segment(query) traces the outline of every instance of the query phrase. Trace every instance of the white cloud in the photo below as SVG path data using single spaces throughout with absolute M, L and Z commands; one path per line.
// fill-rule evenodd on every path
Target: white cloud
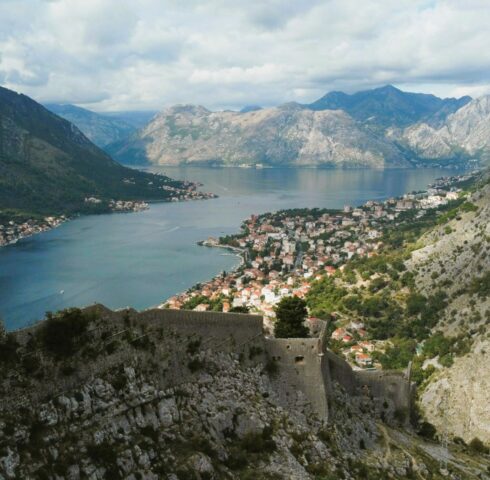
M 211 108 L 238 108 L 245 104 L 271 105 L 293 100 L 304 102 L 311 101 L 333 89 L 351 91 L 391 83 L 419 91 L 430 91 L 440 95 L 479 94 L 489 93 L 490 63 L 490 6 L 487 0 L 373 0 L 366 2 L 355 0 L 203 0 L 50 0 L 1 0 L 0 5 L 0 82 L 5 86 L 25 93 L 41 101 L 57 101 L 78 103 L 97 110 L 132 109 L 158 109 L 173 103 L 199 103 Z

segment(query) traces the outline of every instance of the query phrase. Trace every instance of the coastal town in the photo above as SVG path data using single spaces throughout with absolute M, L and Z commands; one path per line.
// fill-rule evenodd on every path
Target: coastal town
M 228 249 L 241 257 L 241 264 L 232 272 L 224 272 L 206 283 L 201 283 L 181 294 L 173 296 L 159 306 L 160 308 L 246 312 L 256 313 L 263 316 L 265 329 L 272 333 L 275 317 L 275 307 L 282 298 L 294 295 L 305 300 L 315 280 L 335 276 L 337 271 L 342 272 L 348 259 L 376 256 L 383 246 L 383 230 L 423 216 L 434 209 L 458 199 L 461 191 L 456 185 L 468 179 L 470 175 L 437 179 L 426 191 L 407 194 L 399 198 L 391 198 L 385 201 L 369 201 L 359 207 L 346 206 L 341 210 L 313 209 L 300 209 L 253 215 L 242 224 L 241 234 L 217 238 L 209 238 L 200 245 Z M 338 345 L 338 349 L 355 368 L 373 368 L 378 366 L 374 359 L 373 352 L 384 349 L 384 342 L 369 338 L 362 322 L 346 318 L 339 318 L 338 327 L 331 334 L 332 341 Z M 311 330 L 316 328 L 323 320 L 309 316 L 307 321 Z

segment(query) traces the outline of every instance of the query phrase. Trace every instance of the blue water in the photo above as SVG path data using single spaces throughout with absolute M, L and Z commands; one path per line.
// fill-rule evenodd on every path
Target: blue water
M 56 229 L 21 241 L 14 245 L 0 249 L 0 315 L 9 330 L 19 328 L 43 317 L 45 312 L 72 306 L 84 306 L 98 301 L 112 308 L 131 306 L 140 309 L 156 305 L 172 295 L 237 265 L 239 259 L 220 250 L 196 246 L 196 242 L 208 237 L 236 232 L 242 220 L 253 213 L 300 207 L 341 207 L 346 204 L 356 205 L 371 199 L 383 199 L 423 188 L 434 179 L 449 172 L 440 169 L 375 170 L 241 169 L 237 168 L 155 167 L 153 171 L 164 172 L 175 178 L 202 181 L 204 190 L 217 193 L 221 198 L 204 201 L 155 204 L 147 211 L 130 214 L 115 214 L 78 218 Z

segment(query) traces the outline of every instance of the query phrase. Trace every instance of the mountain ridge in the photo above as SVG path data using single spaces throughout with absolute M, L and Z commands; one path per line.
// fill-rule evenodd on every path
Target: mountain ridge
M 77 127 L 53 113 L 27 96 L 0 87 L 0 208 L 44 214 L 69 214 L 87 209 L 85 197 L 95 196 L 105 199 L 133 200 L 138 199 L 168 199 L 171 193 L 162 186 L 180 186 L 182 182 L 174 182 L 167 177 L 154 175 L 133 170 L 119 164 L 91 142 Z
M 433 155 L 426 155 L 420 145 L 409 136 L 410 129 L 425 128 L 436 131 L 445 127 L 455 114 L 476 101 L 468 97 L 440 99 L 434 95 L 404 92 L 392 86 L 387 86 L 350 95 L 340 92 L 331 92 L 315 102 L 305 105 L 292 102 L 273 107 L 234 112 L 230 111 L 214 112 L 200 105 L 176 105 L 165 108 L 144 127 L 127 138 L 108 145 L 106 149 L 113 157 L 126 164 L 185 164 L 224 165 L 259 164 L 270 166 L 306 166 L 310 167 L 375 168 L 465 164 L 483 153 L 466 149 L 464 145 L 444 149 L 435 149 Z M 490 120 L 484 130 L 490 132 Z

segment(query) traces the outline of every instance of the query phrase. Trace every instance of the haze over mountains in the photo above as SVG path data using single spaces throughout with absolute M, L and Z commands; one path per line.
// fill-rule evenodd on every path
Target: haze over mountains
M 157 112 L 149 111 L 121 112 L 112 112 L 101 114 L 70 104 L 46 104 L 45 107 L 54 113 L 76 125 L 86 137 L 98 146 L 103 147 L 109 144 L 127 137 L 139 128 L 144 127 Z

